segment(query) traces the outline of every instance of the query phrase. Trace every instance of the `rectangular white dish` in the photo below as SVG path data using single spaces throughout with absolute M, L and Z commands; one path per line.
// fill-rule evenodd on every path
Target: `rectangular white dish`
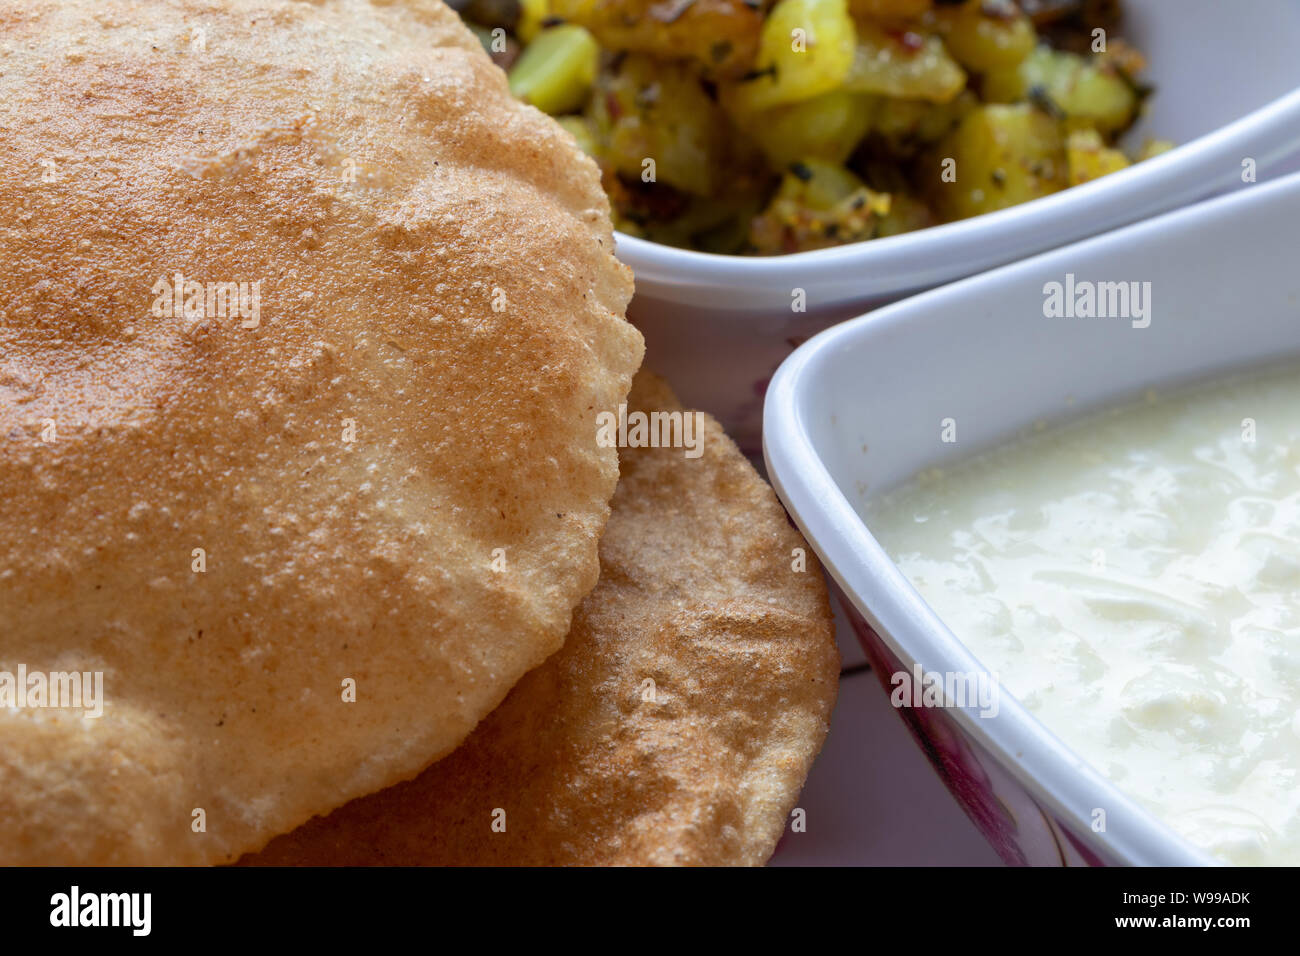
M 799 348 L 775 375 L 765 405 L 764 444 L 770 478 L 837 584 L 883 681 L 892 667 L 949 673 L 980 670 L 979 664 L 904 578 L 858 516 L 861 503 L 924 469 L 967 457 L 1042 423 L 1055 423 L 1141 394 L 1300 354 L 1300 175 L 1294 175 L 1089 240 L 926 293 L 830 329 Z M 980 718 L 975 707 L 900 711 L 957 797 L 1005 859 L 1016 863 L 1196 864 L 1210 862 L 1079 759 L 1019 705 L 1005 696 L 998 715 Z M 1151 322 L 1145 329 L 1124 318 L 1047 318 L 1044 287 L 1069 275 L 1082 280 L 1151 282 Z M 956 418 L 960 441 L 941 442 L 941 421 Z M 1108 808 L 1106 833 L 1095 832 L 1089 824 L 1096 807 Z

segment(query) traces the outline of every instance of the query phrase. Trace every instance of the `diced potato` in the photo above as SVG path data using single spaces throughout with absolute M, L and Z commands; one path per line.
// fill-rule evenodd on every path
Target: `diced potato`
M 968 69 L 982 73 L 990 70 L 1016 68 L 1036 47 L 1037 37 L 1032 23 L 1014 3 L 991 4 L 983 0 L 968 0 L 964 4 L 954 7 L 944 7 L 936 12 L 936 23 L 948 49 L 957 62 Z
M 751 221 L 761 210 L 761 200 L 754 196 L 739 204 L 733 200 L 722 203 L 700 197 L 695 200 L 695 204 L 703 209 L 693 210 L 690 219 L 693 227 L 688 240 L 680 244 L 706 252 L 725 254 L 737 254 L 747 251 Z
M 690 59 L 709 76 L 717 78 L 737 78 L 752 68 L 757 58 L 764 16 L 761 6 L 741 0 L 576 0 L 529 0 L 533 2 L 549 2 L 555 15 L 587 27 L 608 51 L 649 53 L 668 60 Z
M 1005 103 L 1020 102 L 1040 94 L 1046 96 L 1051 106 L 1061 112 L 1072 128 L 1093 127 L 1105 135 L 1117 133 L 1131 124 L 1140 105 L 1138 95 L 1124 77 L 1094 57 L 1087 58 L 1039 46 L 1016 69 L 991 71 L 985 78 L 984 93 L 987 101 Z
M 1115 143 L 1136 117 L 1147 91 L 1137 82 L 1146 60 L 1113 31 L 1116 0 L 448 0 L 488 48 L 494 26 L 507 30 L 506 49 L 488 50 L 517 96 L 552 114 L 598 162 L 617 228 L 655 242 L 726 254 L 798 252 L 902 233 L 1015 205 L 1103 176 L 1172 147 L 1161 140 L 1130 158 Z M 1107 25 L 1106 50 L 1090 50 L 1092 26 Z
M 739 254 L 748 250 L 749 229 L 752 220 L 761 210 L 762 201 L 756 196 L 727 194 L 709 198 L 681 193 L 666 185 L 648 185 L 607 177 L 615 227 L 623 232 L 663 244 L 722 254 Z
M 464 21 L 489 29 L 500 27 L 510 31 L 516 31 L 520 20 L 524 13 L 525 3 L 520 0 L 452 0 L 451 5 L 457 9 Z
M 850 10 L 855 18 L 890 19 L 906 19 L 918 17 L 930 10 L 933 5 L 933 0 L 850 0 Z
M 858 31 L 858 45 L 844 87 L 849 91 L 943 103 L 953 100 L 966 86 L 966 73 L 948 54 L 938 37 L 922 37 L 917 34 L 892 35 L 871 24 L 862 24 Z
M 969 112 L 978 105 L 978 98 L 968 89 L 948 103 L 938 104 L 922 100 L 882 98 L 876 110 L 872 129 L 896 155 L 910 154 L 920 147 L 938 142 Z
M 759 54 L 753 75 L 735 84 L 726 94 L 738 114 L 750 114 L 779 105 L 808 99 L 841 87 L 853 64 L 857 32 L 847 9 L 847 0 L 779 0 L 764 23 Z
M 1069 182 L 1071 186 L 1091 181 L 1112 172 L 1124 169 L 1131 165 L 1127 156 L 1121 151 L 1107 147 L 1099 133 L 1091 129 L 1074 131 L 1067 137 L 1067 159 Z
M 784 168 L 798 159 L 805 157 L 843 165 L 871 126 L 877 103 L 875 98 L 840 90 L 835 90 L 807 100 L 763 111 L 749 118 L 744 127 L 774 167 Z
M 1147 139 L 1137 154 L 1136 160 L 1140 162 L 1162 154 L 1174 148 L 1176 144 L 1171 141 L 1160 139 Z
M 552 115 L 570 112 L 582 108 L 596 76 L 600 51 L 593 36 L 582 27 L 571 23 L 545 29 L 525 48 L 509 72 L 509 87 L 515 96 Z
M 890 211 L 890 196 L 872 191 L 848 170 L 836 165 L 809 159 L 794 163 L 767 209 L 753 221 L 750 233 L 751 244 L 759 254 L 777 254 L 828 247 L 846 242 L 873 238 L 881 218 Z
M 570 115 L 557 117 L 557 122 L 573 136 L 582 150 L 590 156 L 598 156 L 596 140 L 590 123 L 584 116 Z
M 825 211 L 834 209 L 846 200 L 861 194 L 866 188 L 859 178 L 841 166 L 809 158 L 795 163 L 782 184 L 781 193 L 787 198 L 792 198 L 811 209 Z M 870 204 L 877 214 L 882 214 L 889 209 L 889 197 L 873 196 Z
M 930 193 L 937 207 L 950 218 L 964 218 L 1008 207 L 1056 192 L 1067 185 L 1066 155 L 1060 124 L 1028 104 L 1010 105 L 984 105 L 972 111 L 938 147 Z M 944 160 L 954 160 L 955 182 L 944 182 L 941 175 Z
M 1108 68 L 1122 72 L 1131 77 L 1136 77 L 1143 73 L 1148 65 L 1144 54 L 1120 37 L 1110 37 L 1107 43 L 1105 51 L 1097 55 L 1098 61 Z
M 641 54 L 629 54 L 614 69 L 601 74 L 596 95 L 591 98 L 590 114 L 601 157 L 616 171 L 635 180 L 644 180 L 653 172 L 653 182 L 663 182 L 690 193 L 707 196 L 714 192 L 722 175 L 727 175 L 725 116 L 704 91 L 697 76 L 683 63 L 665 63 Z
M 1045 26 L 1071 18 L 1081 18 L 1085 20 L 1095 20 L 1102 7 L 1115 7 L 1113 0 L 1041 0 L 1020 0 L 1020 4 L 1037 25 Z
M 879 218 L 876 237 L 882 238 L 930 227 L 936 223 L 934 214 L 925 203 L 905 193 L 892 193 L 889 211 Z
M 521 41 L 526 44 L 531 43 L 542 29 L 542 24 L 545 19 L 553 15 L 551 0 L 519 0 L 519 16 L 514 31 Z

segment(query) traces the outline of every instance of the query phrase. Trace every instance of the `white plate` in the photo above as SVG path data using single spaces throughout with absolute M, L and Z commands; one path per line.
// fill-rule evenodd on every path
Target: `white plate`
M 1300 177 L 1299 173 L 941 288 L 832 328 L 801 347 L 777 372 L 765 401 L 764 445 L 769 474 L 783 501 L 849 600 L 901 662 L 943 672 L 976 670 L 980 666 L 898 571 L 859 517 L 858 505 L 923 469 L 967 456 L 1042 422 L 1053 422 L 1142 392 L 1300 353 Z M 1172 864 L 1205 861 L 1203 856 L 1126 800 L 1016 703 L 989 719 L 951 710 L 954 722 L 1063 824 L 1108 860 Z M 1152 318 L 1147 329 L 1122 319 L 1049 319 L 1044 316 L 1044 285 L 1069 273 L 1083 281 L 1151 281 Z M 1087 826 L 1091 808 L 1122 806 L 1103 836 Z M 951 416 L 958 421 L 959 444 L 940 441 L 940 421 Z

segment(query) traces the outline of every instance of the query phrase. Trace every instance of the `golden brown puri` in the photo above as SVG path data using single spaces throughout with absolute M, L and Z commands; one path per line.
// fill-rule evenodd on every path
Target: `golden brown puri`
M 836 693 L 839 662 L 824 582 L 813 557 L 800 572 L 794 550 L 807 548 L 770 490 L 711 417 L 703 416 L 703 456 L 689 460 L 680 448 L 624 448 L 611 519 L 600 542 L 601 578 L 579 609 L 563 649 L 527 676 L 458 749 L 411 781 L 353 802 L 276 839 L 244 862 L 255 865 L 500 864 L 761 864 L 771 855 L 824 736 Z M 643 410 L 681 409 L 662 381 L 641 372 L 628 404 Z M 493 829 L 495 811 L 504 811 L 505 832 Z
M 103 671 L 106 708 L 99 721 L 61 710 L 0 710 L 0 861 L 7 863 L 190 863 L 230 861 L 316 814 L 410 776 L 457 744 L 522 675 L 560 647 L 575 607 L 598 577 L 597 545 L 617 477 L 616 450 L 595 443 L 596 413 L 622 401 L 642 352 L 641 336 L 622 319 L 632 281 L 612 255 L 612 232 L 596 169 L 554 122 L 511 99 L 503 78 L 453 12 L 435 0 L 222 0 L 0 0 L 0 302 L 0 669 Z M 177 316 L 154 286 L 178 273 L 208 290 Z M 223 319 L 211 283 L 246 283 L 248 309 Z M 356 681 L 355 704 L 343 701 L 346 680 Z

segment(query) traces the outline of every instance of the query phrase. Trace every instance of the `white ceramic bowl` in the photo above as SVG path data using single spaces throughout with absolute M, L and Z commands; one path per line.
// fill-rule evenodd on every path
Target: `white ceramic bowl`
M 746 450 L 758 449 L 763 391 L 773 370 L 795 346 L 830 325 L 879 304 L 1189 203 L 1241 184 L 1242 160 L 1254 158 L 1261 178 L 1289 163 L 1300 147 L 1300 85 L 1300 4 L 1295 0 L 1128 0 L 1126 36 L 1149 56 L 1147 79 L 1157 87 L 1144 119 L 1128 138 L 1134 144 L 1152 135 L 1182 144 L 1170 153 L 1093 183 L 997 213 L 891 238 L 782 257 L 755 258 L 708 255 L 618 236 L 618 254 L 635 271 L 637 290 L 630 316 L 647 335 L 647 363 L 673 382 L 687 405 L 712 412 Z M 792 312 L 792 289 L 806 290 L 807 313 Z
M 774 376 L 765 405 L 764 445 L 770 479 L 833 578 L 882 680 L 895 670 L 971 672 L 981 667 L 890 561 L 858 514 L 862 503 L 924 469 L 978 452 L 1042 421 L 1050 423 L 1141 393 L 1300 353 L 1300 173 L 945 286 L 828 330 L 798 349 Z M 1006 859 L 1014 862 L 1199 863 L 1207 859 L 1114 789 L 1015 702 L 1004 702 L 994 718 L 959 708 L 901 711 L 956 796 Z M 1045 319 L 1043 285 L 1069 274 L 1096 281 L 1151 281 L 1151 324 L 1142 329 L 1123 319 Z M 942 443 L 940 421 L 951 416 L 959 421 L 960 444 Z M 1108 808 L 1107 833 L 1094 833 L 1088 823 L 1094 807 Z

